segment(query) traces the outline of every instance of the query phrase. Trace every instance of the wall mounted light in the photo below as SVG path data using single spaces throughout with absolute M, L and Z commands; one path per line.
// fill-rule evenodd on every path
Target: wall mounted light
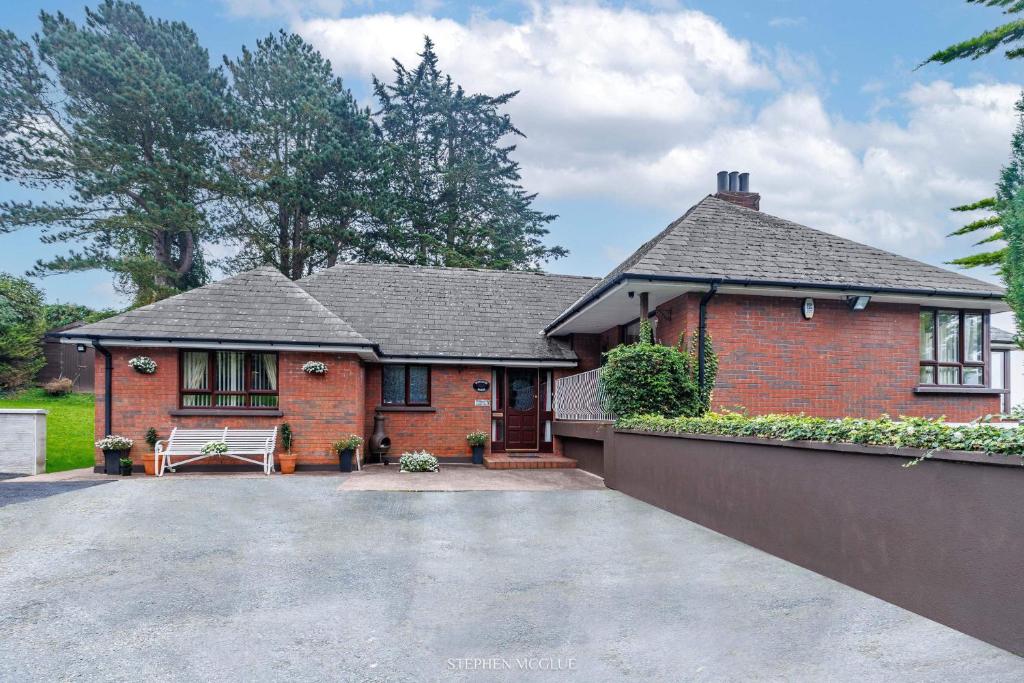
M 813 298 L 805 298 L 802 303 L 802 314 L 804 319 L 809 320 L 813 317 L 815 310 L 815 304 Z
M 866 308 L 870 300 L 871 296 L 849 296 L 847 299 L 847 304 L 852 311 L 861 311 Z
M 76 351 L 80 353 L 84 353 L 86 350 L 86 346 L 83 344 L 77 344 L 76 347 Z

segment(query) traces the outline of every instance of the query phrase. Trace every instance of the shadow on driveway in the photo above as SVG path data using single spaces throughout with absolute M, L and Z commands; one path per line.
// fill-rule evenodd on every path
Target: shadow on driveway
M 57 482 L 18 482 L 9 480 L 0 485 L 0 508 L 13 504 L 25 502 L 79 490 L 102 484 L 111 483 L 110 481 L 79 481 Z

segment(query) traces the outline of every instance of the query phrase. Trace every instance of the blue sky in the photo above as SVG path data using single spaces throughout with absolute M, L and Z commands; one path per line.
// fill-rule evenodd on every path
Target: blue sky
M 775 0 L 752 3 L 693 2 L 615 3 L 488 3 L 309 0 L 227 0 L 207 3 L 167 0 L 140 3 L 154 15 L 188 21 L 217 61 L 279 27 L 299 32 L 324 52 L 358 97 L 366 98 L 370 72 L 386 75 L 390 56 L 412 60 L 424 32 L 436 39 L 443 66 L 470 89 L 494 93 L 515 88 L 522 91 L 509 110 L 527 136 L 519 151 L 527 188 L 541 193 L 539 208 L 561 215 L 551 227 L 550 241 L 570 248 L 570 257 L 547 265 L 552 271 L 600 275 L 713 188 L 714 170 L 749 170 L 765 211 L 926 261 L 940 264 L 970 245 L 943 238 L 957 223 L 946 207 L 987 194 L 1004 160 L 1014 122 L 1012 104 L 1021 88 L 1021 67 L 996 56 L 950 66 L 913 67 L 931 51 L 995 25 L 1002 15 L 958 0 L 839 3 Z M 105 272 L 50 277 L 40 281 L 49 299 L 104 306 L 121 304 Z M 36 30 L 40 9 L 82 17 L 80 1 L 8 3 L 0 12 L 0 25 L 26 37 Z M 0 236 L 0 270 L 22 274 L 36 258 L 61 250 L 40 245 L 35 231 Z M 0 185 L 4 198 L 32 196 L 19 188 Z

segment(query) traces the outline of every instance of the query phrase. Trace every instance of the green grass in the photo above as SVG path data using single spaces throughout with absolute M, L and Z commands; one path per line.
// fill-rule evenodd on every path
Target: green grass
M 40 389 L 29 389 L 13 395 L 0 397 L 0 408 L 36 408 L 48 410 L 46 430 L 47 434 L 47 454 L 46 465 L 47 473 L 94 466 L 94 396 L 90 393 L 76 393 L 61 397 L 49 396 Z

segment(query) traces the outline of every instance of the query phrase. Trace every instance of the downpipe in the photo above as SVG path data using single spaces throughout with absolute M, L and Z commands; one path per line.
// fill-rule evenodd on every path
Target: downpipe
M 704 388 L 706 372 L 706 358 L 705 350 L 707 331 L 707 305 L 716 294 L 720 285 L 716 282 L 712 282 L 708 291 L 704 293 L 699 303 L 698 347 L 698 390 Z
M 93 348 L 101 354 L 104 358 L 104 436 L 108 436 L 112 434 L 112 356 L 108 349 L 102 346 L 99 341 L 94 339 L 92 343 Z

